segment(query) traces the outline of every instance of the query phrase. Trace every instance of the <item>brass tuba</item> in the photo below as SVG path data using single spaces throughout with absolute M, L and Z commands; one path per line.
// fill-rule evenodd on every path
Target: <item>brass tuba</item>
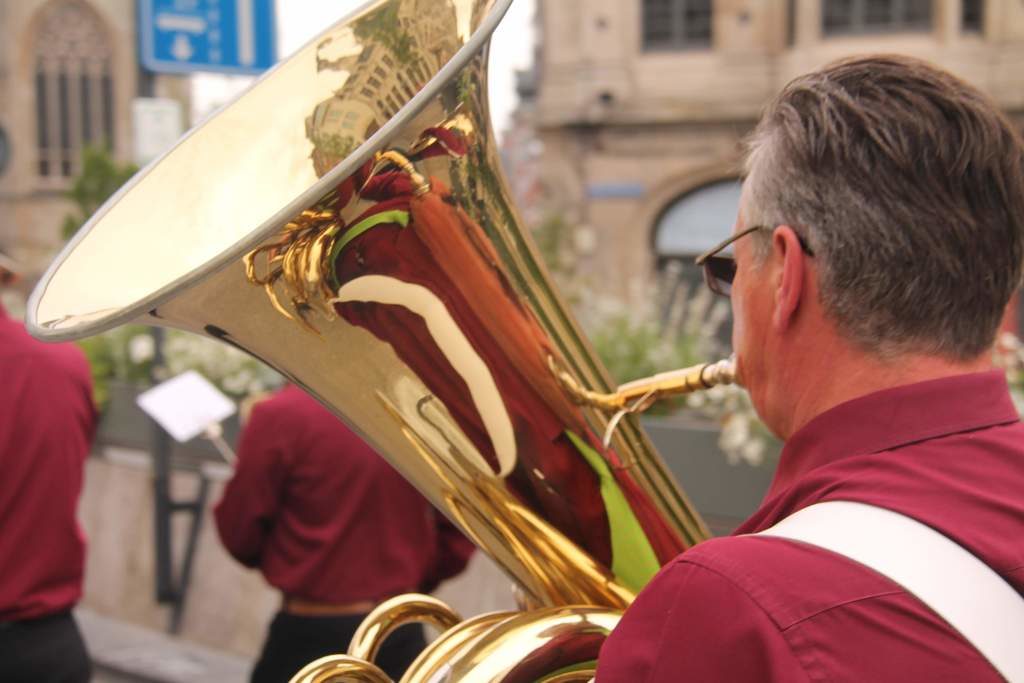
M 708 535 L 703 522 L 674 482 L 634 420 L 617 421 L 663 395 L 731 380 L 729 364 L 693 368 L 609 393 L 608 377 L 559 297 L 509 200 L 489 123 L 486 80 L 487 42 L 512 0 L 374 0 L 306 45 L 140 173 L 100 210 L 50 267 L 29 302 L 28 329 L 42 340 L 75 340 L 131 321 L 180 328 L 234 345 L 271 365 L 315 396 L 363 436 L 514 579 L 530 611 L 484 615 L 465 621 L 431 597 L 404 596 L 385 603 L 367 619 L 348 653 L 313 663 L 294 680 L 388 680 L 371 662 L 383 637 L 410 619 L 432 622 L 444 631 L 408 671 L 403 681 L 582 681 L 592 676 L 599 647 L 622 611 L 662 564 Z

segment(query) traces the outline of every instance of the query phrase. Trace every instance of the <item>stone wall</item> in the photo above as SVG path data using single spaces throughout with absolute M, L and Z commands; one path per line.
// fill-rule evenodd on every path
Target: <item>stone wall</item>
M 158 605 L 155 599 L 154 519 L 153 488 L 148 456 L 138 451 L 106 449 L 107 454 L 90 458 L 87 465 L 86 481 L 80 508 L 80 518 L 88 536 L 88 543 L 84 605 L 100 614 L 157 630 L 167 630 L 171 615 L 170 607 Z M 246 655 L 254 654 L 261 644 L 265 626 L 277 606 L 277 597 L 256 572 L 249 571 L 234 561 L 220 545 L 207 508 L 195 558 L 193 578 L 183 616 L 181 635 L 185 638 L 220 649 Z M 179 500 L 195 497 L 196 474 L 179 472 L 172 479 L 172 492 Z M 187 533 L 186 516 L 180 514 L 174 526 L 176 559 L 181 557 Z M 217 481 L 212 488 L 211 501 L 215 501 L 224 484 Z

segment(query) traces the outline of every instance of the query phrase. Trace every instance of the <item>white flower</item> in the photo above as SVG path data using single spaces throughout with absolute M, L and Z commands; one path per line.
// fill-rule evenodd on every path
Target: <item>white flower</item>
M 728 453 L 733 452 L 737 452 L 751 437 L 750 420 L 746 414 L 737 412 L 730 415 L 726 418 L 722 426 L 722 430 L 719 442 L 720 447 Z
M 262 392 L 281 384 L 281 376 L 247 354 L 223 343 L 188 333 L 174 331 L 169 333 L 165 347 L 166 365 L 176 374 L 192 369 L 197 370 L 226 393 L 238 398 L 243 398 L 257 389 Z
M 133 364 L 140 365 L 153 359 L 155 351 L 155 346 L 153 338 L 148 334 L 139 334 L 132 337 L 128 343 L 128 355 L 130 360 Z
M 738 451 L 739 457 L 752 466 L 758 466 L 762 464 L 765 458 L 766 444 L 764 440 L 758 439 L 753 439 L 747 441 Z

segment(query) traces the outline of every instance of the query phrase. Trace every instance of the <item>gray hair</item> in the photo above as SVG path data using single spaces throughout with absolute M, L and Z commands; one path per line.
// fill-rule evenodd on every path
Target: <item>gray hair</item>
M 1024 254 L 1024 148 L 1020 136 L 994 103 L 968 84 L 924 62 L 903 57 L 883 56 L 841 61 L 793 81 L 772 101 L 748 142 L 748 224 L 790 225 L 811 245 L 819 270 L 821 304 L 841 332 L 862 348 L 886 358 L 916 352 L 961 361 L 975 358 L 990 348 L 1010 297 L 1020 284 Z

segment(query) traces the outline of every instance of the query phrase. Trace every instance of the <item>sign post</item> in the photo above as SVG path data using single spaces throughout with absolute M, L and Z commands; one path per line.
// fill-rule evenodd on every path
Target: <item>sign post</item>
M 184 132 L 184 115 L 181 104 L 176 100 L 164 98 L 140 98 L 132 101 L 133 162 L 139 167 L 143 167 L 172 147 Z
M 154 448 L 154 470 L 156 597 L 159 603 L 172 605 L 169 627 L 171 633 L 179 632 L 201 526 L 205 513 L 210 481 L 201 468 L 198 474 L 199 484 L 197 496 L 189 501 L 172 498 L 169 485 L 171 472 L 169 446 L 165 438 Z M 137 398 L 137 405 L 163 430 L 179 442 L 185 442 L 206 432 L 212 440 L 218 438 L 215 426 L 237 410 L 235 404 L 195 371 L 189 371 L 148 389 Z M 181 566 L 175 571 L 171 520 L 173 515 L 183 512 L 192 517 Z M 222 439 L 217 449 L 227 448 Z M 153 362 L 162 361 L 158 353 Z
M 141 63 L 147 70 L 165 73 L 186 73 L 205 71 L 239 74 L 259 74 L 276 63 L 274 5 L 273 0 L 139 0 L 138 9 Z

